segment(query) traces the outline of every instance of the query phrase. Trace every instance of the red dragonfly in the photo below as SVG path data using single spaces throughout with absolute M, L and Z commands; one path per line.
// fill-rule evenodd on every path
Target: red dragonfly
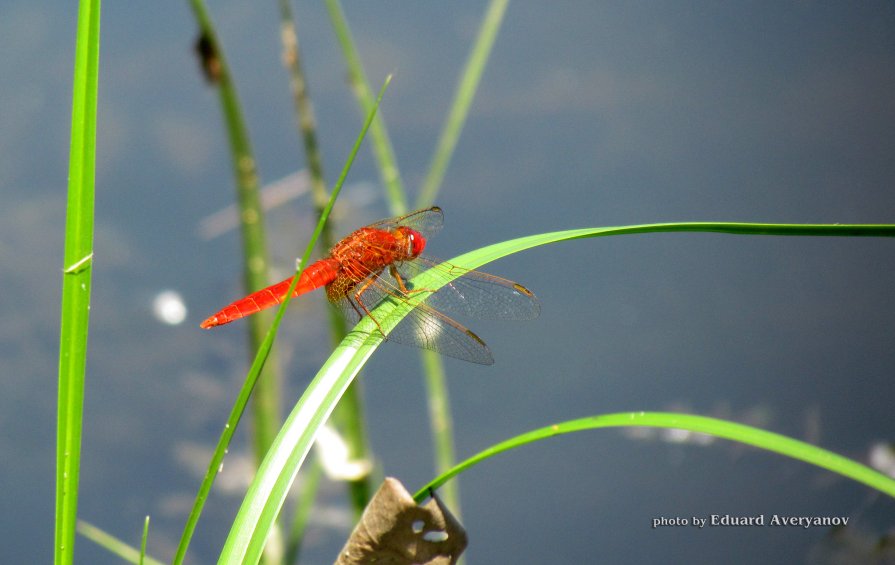
M 358 321 L 384 299 L 402 302 L 415 292 L 428 290 L 412 288 L 410 281 L 415 275 L 430 268 L 447 279 L 459 272 L 461 276 L 447 283 L 416 307 L 385 337 L 389 340 L 435 351 L 443 355 L 481 364 L 492 364 L 494 360 L 488 347 L 477 335 L 440 311 L 449 310 L 484 319 L 532 319 L 539 315 L 539 304 L 534 294 L 522 285 L 505 279 L 421 256 L 429 238 L 443 226 L 443 210 L 437 206 L 398 217 L 379 221 L 357 230 L 341 240 L 330 251 L 328 256 L 313 263 L 304 270 L 293 294 L 298 296 L 325 286 L 328 300 L 339 308 L 352 325 Z M 201 327 L 206 329 L 231 322 L 281 303 L 293 279 L 291 277 L 232 303 L 201 323 Z

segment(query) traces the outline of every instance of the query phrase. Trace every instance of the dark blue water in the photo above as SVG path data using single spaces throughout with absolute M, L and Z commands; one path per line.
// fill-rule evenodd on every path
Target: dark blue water
M 437 203 L 446 210 L 446 226 L 430 248 L 440 258 L 513 237 L 569 228 L 686 220 L 875 223 L 895 222 L 895 8 L 883 2 L 832 6 L 812 4 L 511 5 Z M 527 323 L 472 322 L 498 359 L 492 368 L 447 361 L 460 457 L 517 434 L 555 421 L 630 410 L 677 410 L 738 420 L 809 441 L 865 462 L 875 444 L 893 441 L 895 242 L 889 240 L 656 234 L 575 241 L 534 250 L 491 265 L 488 270 L 522 282 L 541 297 L 542 317 Z M 136 544 L 145 514 L 152 515 L 151 553 L 169 560 L 213 444 L 248 364 L 242 327 L 200 332 L 199 321 L 240 294 L 239 240 L 232 231 L 208 241 L 198 236 L 199 221 L 233 202 L 234 190 L 216 95 L 202 80 L 191 51 L 196 29 L 186 4 L 107 5 L 103 15 L 97 174 L 97 225 L 80 512 L 82 518 Z M 825 561 L 832 545 L 860 558 L 895 522 L 895 504 L 890 498 L 811 466 L 727 442 L 701 445 L 603 430 L 562 437 L 492 460 L 461 477 L 469 563 L 752 562 L 756 550 L 778 562 Z M 0 563 L 49 562 L 52 545 L 56 370 L 75 6 L 10 1 L 0 24 L 0 183 L 5 199 L 0 214 L 2 377 L 0 384 L 0 518 L 4 533 Z M 389 71 L 396 74 L 382 107 L 407 187 L 414 192 L 423 178 L 482 7 L 376 2 L 344 6 L 375 89 Z M 211 6 L 238 85 L 262 178 L 269 183 L 305 166 L 279 46 L 275 6 L 230 1 Z M 370 435 L 379 470 L 416 489 L 433 477 L 424 392 L 414 349 L 388 344 L 377 352 L 363 375 Z M 328 178 L 333 183 L 361 123 L 323 7 L 300 5 L 296 15 Z M 288 408 L 328 354 L 322 294 L 294 304 L 281 337 Z M 241 467 L 246 437 L 240 432 L 192 544 L 192 563 L 214 563 L 248 481 Z M 341 485 L 327 483 L 308 532 L 306 563 L 331 563 L 352 524 Z M 652 526 L 653 519 L 713 516 L 849 516 L 845 542 L 828 528 Z M 351 178 L 339 233 L 387 215 L 373 159 L 364 147 Z M 310 233 L 307 197 L 273 212 L 268 220 L 274 262 L 286 273 Z M 165 324 L 152 315 L 152 300 L 167 288 L 179 292 L 188 311 L 182 324 Z M 119 562 L 81 537 L 76 548 L 79 563 Z

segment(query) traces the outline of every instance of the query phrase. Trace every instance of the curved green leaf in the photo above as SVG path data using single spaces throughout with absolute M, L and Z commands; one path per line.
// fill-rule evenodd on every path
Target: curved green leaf
M 413 497 L 418 502 L 424 500 L 432 490 L 469 468 L 500 453 L 558 435 L 587 430 L 615 427 L 647 427 L 681 429 L 710 435 L 739 442 L 775 452 L 816 465 L 855 480 L 895 498 L 895 480 L 864 465 L 832 452 L 792 438 L 745 425 L 718 419 L 686 414 L 635 412 L 596 416 L 568 421 L 534 430 L 497 444 L 467 459 L 421 488 Z
M 668 223 L 646 224 L 616 227 L 590 228 L 554 232 L 524 237 L 492 245 L 469 252 L 450 260 L 452 264 L 469 269 L 474 269 L 505 256 L 542 245 L 577 239 L 615 235 L 668 232 L 710 232 L 728 234 L 753 235 L 862 237 L 895 237 L 895 225 L 887 224 L 784 224 L 705 222 L 687 222 L 683 223 Z M 412 295 L 406 302 L 399 305 L 385 302 L 372 311 L 377 320 L 390 320 L 389 324 L 382 323 L 385 330 L 391 329 L 415 306 L 426 299 L 432 293 L 420 292 Z M 443 273 L 436 276 L 425 272 L 414 278 L 412 286 L 416 288 L 430 288 L 434 291 L 447 282 Z M 373 324 L 366 318 L 355 328 L 360 331 L 372 331 Z M 463 272 L 458 270 L 455 276 L 460 276 Z

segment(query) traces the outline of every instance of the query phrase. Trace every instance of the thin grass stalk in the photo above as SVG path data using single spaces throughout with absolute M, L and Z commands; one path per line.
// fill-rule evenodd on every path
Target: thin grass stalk
M 135 564 L 141 563 L 141 558 L 144 565 L 164 565 L 161 561 L 155 559 L 148 555 L 141 555 L 141 551 L 137 548 L 121 539 L 90 523 L 83 520 L 77 520 L 77 530 L 79 534 L 127 562 Z
M 79 488 L 84 395 L 91 289 L 94 225 L 96 127 L 101 0 L 81 0 L 79 5 L 73 80 L 72 115 L 61 304 L 58 385 L 54 562 L 58 565 L 67 565 L 73 562 Z
M 338 0 L 326 0 L 331 20 L 344 53 L 351 83 L 357 99 L 364 109 L 369 105 L 370 89 L 344 13 Z M 406 210 L 406 199 L 402 186 L 392 186 L 389 181 L 392 175 L 400 182 L 400 175 L 383 119 L 378 116 L 370 133 L 374 151 L 393 214 L 403 214 Z M 432 372 L 426 375 L 430 408 L 438 406 L 436 410 L 445 415 L 449 409 L 446 402 L 447 392 L 444 386 L 444 370 L 440 359 L 422 353 L 423 365 L 430 368 Z M 446 452 L 444 447 L 453 445 L 452 426 L 443 426 L 445 420 L 430 413 L 430 422 L 433 430 L 440 430 L 441 437 L 435 438 L 436 450 L 436 465 L 440 471 L 442 464 L 451 467 L 446 455 L 454 450 L 451 446 Z M 482 62 L 467 66 L 467 76 L 476 71 L 480 74 L 483 67 L 483 52 L 486 60 L 488 50 L 480 47 L 472 51 L 479 54 L 476 60 Z M 454 145 L 459 134 L 458 119 L 461 123 L 466 111 L 453 111 L 454 119 L 447 123 L 452 129 Z M 459 503 L 456 486 L 452 485 L 445 493 L 445 501 L 453 508 L 459 509 Z M 450 155 L 442 149 L 437 164 L 446 168 Z M 474 91 L 477 80 L 466 80 L 467 87 L 461 91 L 465 94 Z M 497 22 L 483 25 L 483 29 L 493 30 L 495 25 L 499 27 L 499 16 Z M 353 381 L 352 388 L 358 386 L 358 381 Z M 351 399 L 343 399 L 341 405 Z M 451 135 L 443 135 L 444 140 Z M 489 13 L 494 11 L 493 6 Z
M 151 516 L 147 515 L 144 521 L 144 526 L 141 541 L 139 560 L 138 565 L 145 565 L 147 553 L 147 547 L 149 531 L 150 517 Z
M 468 116 L 470 108 L 500 28 L 509 0 L 492 0 L 484 16 L 478 35 L 459 80 L 452 104 L 446 119 L 417 201 L 417 209 L 434 204 L 445 174 Z M 435 447 L 435 466 L 438 475 L 455 465 L 453 424 L 450 413 L 449 397 L 443 362 L 440 357 L 429 352 L 421 352 L 426 381 L 430 423 Z M 459 490 L 459 482 L 453 481 L 442 490 L 442 499 L 450 507 L 457 518 L 461 518 Z
M 268 256 L 256 164 L 238 96 L 227 61 L 210 16 L 203 0 L 189 0 L 201 33 L 216 61 L 218 74 L 215 81 L 220 98 L 234 169 L 244 257 L 243 280 L 248 293 L 268 286 Z M 268 360 L 265 373 L 258 386 L 253 399 L 253 441 L 256 460 L 260 462 L 267 450 L 280 424 L 281 419 L 278 400 L 280 396 L 279 384 L 280 380 L 275 355 Z M 270 314 L 261 313 L 248 319 L 250 352 L 257 350 L 270 323 Z
M 390 207 L 390 212 L 396 216 L 407 212 L 407 199 L 394 151 L 386 128 L 384 119 L 379 111 L 370 129 L 371 144 L 380 172 L 381 179 L 385 188 Z M 339 0 L 325 0 L 333 28 L 343 52 L 348 70 L 349 81 L 356 98 L 364 114 L 368 114 L 373 106 L 375 99 L 366 76 L 350 30 Z
M 310 174 L 312 193 L 318 221 L 329 198 L 324 178 L 323 166 L 316 131 L 316 121 L 302 65 L 296 24 L 289 0 L 279 0 L 281 23 L 281 38 L 283 45 L 283 61 L 289 72 L 294 106 Z M 349 388 L 333 415 L 334 424 L 341 430 L 348 446 L 351 459 L 369 459 L 370 455 L 363 415 L 363 399 L 360 381 L 355 381 Z M 373 493 L 368 477 L 362 477 L 348 482 L 349 494 L 356 515 L 360 516 Z M 344 318 L 335 308 L 329 307 L 327 311 L 332 342 L 334 346 L 342 340 L 347 331 Z M 321 237 L 321 248 L 328 251 L 335 243 L 331 223 L 326 221 Z M 305 489 L 306 495 L 315 496 L 315 492 Z
M 492 0 L 484 17 L 475 43 L 460 77 L 452 105 L 444 124 L 426 177 L 421 188 L 416 207 L 420 208 L 433 205 L 466 120 L 473 100 L 500 28 L 509 0 Z
M 323 163 L 316 132 L 316 120 L 312 103 L 307 88 L 307 84 L 301 63 L 301 53 L 298 40 L 297 27 L 289 0 L 279 0 L 281 36 L 283 51 L 283 63 L 289 73 L 290 87 L 293 97 L 293 104 L 310 174 L 312 194 L 315 207 L 318 213 L 318 219 L 329 198 L 324 178 Z M 322 246 L 329 248 L 334 242 L 328 223 L 321 236 Z
M 456 463 L 453 423 L 448 390 L 443 362 L 438 354 L 424 349 L 421 353 L 426 386 L 430 427 L 434 449 L 434 459 L 436 474 L 440 475 L 453 467 Z M 461 519 L 459 488 L 457 481 L 452 481 L 444 486 L 439 493 L 442 499 L 450 509 L 457 519 Z

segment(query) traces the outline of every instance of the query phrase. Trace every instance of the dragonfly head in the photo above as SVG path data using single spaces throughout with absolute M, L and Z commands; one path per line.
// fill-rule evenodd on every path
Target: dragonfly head
M 405 226 L 401 226 L 396 229 L 396 238 L 404 245 L 409 258 L 414 258 L 420 255 L 423 251 L 426 245 L 426 240 L 424 236 L 417 231 Z

